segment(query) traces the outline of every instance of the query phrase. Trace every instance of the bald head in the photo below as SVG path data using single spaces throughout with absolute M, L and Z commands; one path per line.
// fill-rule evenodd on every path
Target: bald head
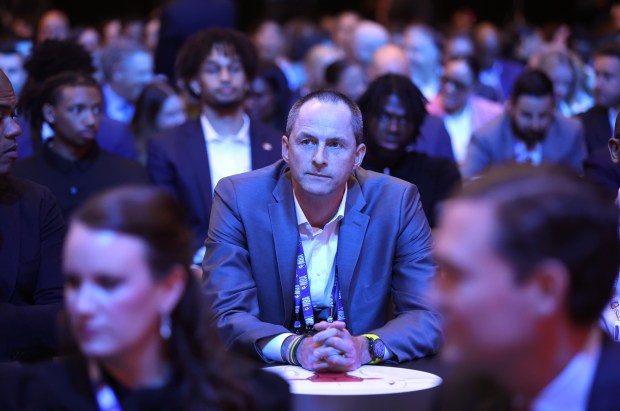
M 44 14 L 39 21 L 37 36 L 37 42 L 41 42 L 48 39 L 61 40 L 66 40 L 69 36 L 70 25 L 67 15 L 60 10 L 52 9 Z
M 370 81 L 371 81 L 385 74 L 399 74 L 408 77 L 410 72 L 410 65 L 405 51 L 400 47 L 393 44 L 388 44 L 377 49 L 374 54 L 370 65 L 367 72 Z
M 358 24 L 353 34 L 352 42 L 354 58 L 362 67 L 367 68 L 369 65 L 376 50 L 389 43 L 389 33 L 381 24 L 366 20 Z

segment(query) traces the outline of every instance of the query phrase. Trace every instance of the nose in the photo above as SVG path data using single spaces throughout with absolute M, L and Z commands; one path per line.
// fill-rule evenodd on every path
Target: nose
M 68 308 L 76 314 L 83 315 L 88 315 L 94 313 L 96 304 L 95 295 L 91 287 L 87 285 L 83 285 L 74 291 L 73 299 L 66 298 L 68 302 L 73 300 L 73 304 L 71 304 Z
M 21 135 L 22 130 L 18 123 L 12 118 L 8 118 L 8 124 L 4 131 L 4 135 L 5 137 L 10 139 L 14 139 L 18 136 Z
M 388 129 L 391 132 L 397 132 L 399 128 L 399 119 L 394 117 L 389 118 Z
M 532 128 L 533 130 L 538 132 L 543 130 L 544 126 L 544 120 L 540 118 L 534 118 L 532 122 Z
M 94 110 L 85 110 L 83 116 L 83 120 L 84 124 L 88 126 L 92 126 L 94 125 L 96 120 L 95 121 L 96 116 L 93 111 Z
M 230 72 L 228 68 L 226 67 L 224 67 L 220 70 L 219 75 L 221 81 L 226 81 L 230 80 Z
M 313 156 L 312 160 L 314 165 L 318 168 L 322 168 L 327 164 L 326 159 L 325 147 L 324 144 L 318 144 Z

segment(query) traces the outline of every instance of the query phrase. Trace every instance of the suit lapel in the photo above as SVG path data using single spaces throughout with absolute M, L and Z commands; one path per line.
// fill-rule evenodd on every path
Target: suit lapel
M 269 212 L 274 241 L 277 262 L 281 285 L 287 324 L 290 322 L 290 317 L 293 312 L 293 298 L 295 278 L 295 269 L 297 250 L 299 235 L 293 196 L 291 179 L 289 173 L 283 173 L 280 177 L 276 186 L 273 192 L 274 197 L 276 201 L 269 204 Z
M 0 302 L 5 302 L 9 301 L 15 288 L 16 280 L 19 266 L 21 233 L 20 232 L 20 204 L 18 195 L 11 191 L 11 186 L 0 188 L 0 216 L 2 216 L 0 235 L 0 259 L 5 263 L 0 269 Z M 0 184 L 5 184 L 3 180 Z M 9 237 L 10 232 L 13 236 Z
M 345 314 L 347 318 L 349 317 L 351 301 L 350 297 L 352 280 L 354 271 L 360 256 L 362 246 L 369 220 L 369 216 L 360 211 L 366 204 L 359 184 L 356 178 L 351 177 L 349 180 L 345 212 L 344 218 L 341 220 L 339 229 L 337 262 L 340 287 L 344 302 L 345 308 Z
M 501 150 L 503 151 L 503 157 L 501 162 L 505 161 L 514 162 L 515 160 L 515 146 L 516 138 L 513 133 L 510 123 L 509 115 L 505 114 L 503 124 L 504 134 L 505 138 L 498 142 L 498 144 L 502 144 Z
M 560 158 L 559 153 L 564 151 L 558 149 L 562 143 L 562 141 L 558 141 L 558 137 L 560 137 L 558 131 L 557 119 L 554 117 L 551 125 L 542 142 L 542 163 L 547 163 L 550 159 L 553 163 Z
M 186 147 L 180 152 L 183 156 L 187 155 L 188 165 L 192 170 L 198 183 L 198 191 L 199 189 L 205 210 L 209 210 L 212 199 L 212 188 L 207 148 L 206 147 L 205 138 L 199 118 L 187 123 L 187 127 L 184 128 L 184 133 L 181 137 L 184 139 Z
M 258 121 L 250 120 L 250 125 L 249 129 L 251 149 L 251 168 L 254 170 L 269 165 L 271 156 L 269 154 L 274 150 L 280 149 L 280 147 L 274 147 L 274 145 L 266 139 L 264 134 L 270 132 L 270 130 L 265 130 Z

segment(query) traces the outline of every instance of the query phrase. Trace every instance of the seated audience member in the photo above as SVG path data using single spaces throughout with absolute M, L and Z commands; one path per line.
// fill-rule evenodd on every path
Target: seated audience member
M 310 92 L 325 88 L 326 84 L 325 73 L 326 68 L 332 63 L 344 57 L 341 51 L 330 45 L 320 43 L 313 46 L 309 49 L 304 59 L 305 81 L 300 93 L 302 96 Z
M 0 41 L 0 70 L 4 71 L 5 74 L 13 86 L 16 97 L 19 98 L 22 89 L 27 79 L 27 73 L 24 67 L 24 57 L 19 52 L 16 47 L 16 42 L 8 40 L 6 41 Z
M 412 144 L 407 149 L 416 151 L 427 154 L 433 157 L 440 157 L 452 160 L 454 157 L 449 135 L 443 123 L 442 119 L 434 115 L 426 115 L 420 128 L 419 135 Z M 404 50 L 400 47 L 392 44 L 388 44 L 377 49 L 373 56 L 371 65 L 368 69 L 369 79 L 372 81 L 385 74 L 395 74 L 410 77 L 410 68 L 408 60 Z
M 286 55 L 287 38 L 281 25 L 277 22 L 273 20 L 265 20 L 259 24 L 251 37 L 257 49 L 260 59 L 274 64 L 280 69 L 285 77 L 289 91 L 297 92 L 300 85 L 298 82 L 298 76 L 292 63 Z
M 584 162 L 585 175 L 593 181 L 597 183 L 609 193 L 610 199 L 615 199 L 619 198 L 620 180 L 620 162 L 619 158 L 620 146 L 620 116 L 617 116 L 615 124 L 614 133 L 609 140 L 608 147 L 603 147 L 595 150 Z
M 475 55 L 474 43 L 472 37 L 468 33 L 464 33 L 456 33 L 446 38 L 444 47 L 443 58 L 444 64 L 449 61 L 454 59 L 469 58 L 473 58 Z
M 289 410 L 288 384 L 275 375 L 230 362 L 225 356 L 215 332 L 210 329 L 209 310 L 203 302 L 197 278 L 188 270 L 191 262 L 190 232 L 184 225 L 182 209 L 170 196 L 153 187 L 129 186 L 101 194 L 87 201 L 73 216 L 63 250 L 63 270 L 65 274 L 65 309 L 70 331 L 80 352 L 55 362 L 36 366 L 26 371 L 18 401 L 23 403 L 20 409 L 193 410 L 203 409 L 216 410 Z
M 416 86 L 406 76 L 387 74 L 373 81 L 358 103 L 364 120 L 364 140 L 367 150 L 362 163 L 363 168 L 393 176 L 415 184 L 419 191 L 422 207 L 431 227 L 435 226 L 435 216 L 437 207 L 460 182 L 460 175 L 453 160 L 429 157 L 425 154 L 414 151 L 406 151 L 406 147 L 414 143 L 419 134 L 420 128 L 427 114 L 424 97 Z
M 361 17 L 358 12 L 351 10 L 346 10 L 337 15 L 336 18 L 335 29 L 332 34 L 332 42 L 337 48 L 341 50 L 349 61 L 353 61 L 354 59 L 352 44 L 352 38 L 357 26 L 361 22 Z
M 131 127 L 136 139 L 136 148 L 138 152 L 138 159 L 144 166 L 146 163 L 146 152 L 147 142 L 158 133 L 162 131 L 179 125 L 185 122 L 187 118 L 186 105 L 181 95 L 170 85 L 164 81 L 157 81 L 150 84 L 144 88 L 137 100 L 134 115 L 131 123 Z
M 39 98 L 42 104 L 38 112 L 33 112 L 31 116 L 43 118 L 52 128 L 54 136 L 45 142 L 40 152 L 15 164 L 15 174 L 47 186 L 54 193 L 65 219 L 87 198 L 100 191 L 118 185 L 130 183 L 148 183 L 147 171 L 138 164 L 100 149 L 96 139 L 103 112 L 102 96 L 100 87 L 94 79 L 86 74 L 71 72 L 66 72 L 50 78 L 44 84 Z
M 507 395 L 497 395 L 500 390 L 480 390 L 473 378 L 446 382 L 438 410 L 586 410 L 597 411 L 618 409 L 620 347 L 603 334 L 597 323 L 599 315 L 608 302 L 611 290 L 619 268 L 618 212 L 615 206 L 595 187 L 568 171 L 545 166 L 539 168 L 523 165 L 512 165 L 492 172 L 466 186 L 460 194 L 445 203 L 435 243 L 435 254 L 439 267 L 433 297 L 444 319 L 445 341 L 441 355 L 446 362 L 483 377 L 507 391 Z M 462 399 L 472 400 L 472 392 L 479 396 L 477 403 L 464 408 Z
M 592 154 L 599 148 L 607 146 L 607 142 L 612 133 L 612 128 L 620 109 L 620 43 L 616 42 L 604 45 L 595 51 L 593 62 L 595 74 L 594 92 L 595 106 L 577 116 L 582 123 L 585 134 L 585 141 L 588 154 Z
M 502 113 L 502 105 L 474 94 L 478 79 L 477 63 L 472 59 L 455 59 L 446 62 L 441 80 L 440 92 L 427 106 L 429 113 L 442 117 L 444 124 L 450 135 L 451 144 L 455 159 L 460 166 L 464 162 L 471 134 Z
M 40 43 L 46 40 L 65 40 L 69 38 L 70 32 L 70 25 L 68 17 L 62 10 L 52 9 L 42 15 L 37 24 L 36 42 Z
M 593 98 L 586 92 L 583 86 L 585 74 L 582 69 L 582 65 L 576 56 L 567 50 L 559 48 L 549 49 L 545 49 L 540 53 L 533 56 L 530 60 L 529 66 L 542 70 L 549 77 L 553 84 L 555 102 L 557 110 L 566 117 L 570 117 L 581 113 L 589 109 L 593 106 L 594 102 Z
M 479 79 L 481 83 L 492 88 L 495 92 L 496 100 L 502 103 L 508 99 L 514 83 L 523 70 L 522 65 L 514 61 L 501 57 L 502 48 L 499 31 L 494 25 L 488 22 L 482 22 L 476 26 L 473 35 L 475 51 L 474 55 L 478 62 L 480 68 Z
M 95 27 L 91 26 L 83 26 L 73 29 L 72 32 L 71 39 L 79 44 L 91 54 L 98 53 L 101 47 L 101 35 Z
M 327 66 L 325 72 L 325 78 L 326 88 L 333 89 L 345 95 L 355 101 L 362 95 L 366 88 L 366 79 L 362 68 L 357 64 L 345 59 L 341 59 L 334 62 Z
M 251 83 L 251 89 L 246 99 L 245 104 L 250 117 L 265 124 L 269 125 L 283 134 L 285 128 L 287 115 L 291 105 L 291 94 L 287 80 L 283 72 L 277 65 L 267 62 L 261 62 L 258 67 L 256 76 Z
M 32 117 L 32 111 L 41 112 L 39 97 L 43 83 L 49 78 L 66 71 L 75 71 L 90 75 L 94 70 L 92 59 L 89 53 L 73 41 L 64 41 L 48 40 L 35 46 L 30 57 L 24 65 L 29 75 L 19 100 L 19 115 L 18 120 L 23 132 L 18 148 L 19 156 L 23 159 L 40 150 L 44 141 L 52 136 L 53 132 L 47 123 L 39 116 Z M 129 159 L 134 159 L 136 155 L 134 138 L 126 124 L 111 119 L 103 115 L 97 135 L 97 140 L 100 146 L 105 150 Z
M 104 48 L 101 53 L 101 64 L 105 83 L 103 88 L 105 111 L 108 117 L 124 123 L 129 124 L 133 116 L 137 99 L 142 91 L 153 79 L 153 59 L 150 53 L 138 43 L 132 42 L 130 40 L 122 39 Z
M 527 70 L 521 74 L 515 83 L 511 98 L 506 107 L 504 113 L 494 119 L 473 134 L 469 144 L 465 161 L 461 170 L 465 178 L 471 178 L 479 175 L 489 167 L 512 162 L 539 165 L 544 163 L 561 164 L 581 173 L 583 169 L 583 162 L 585 154 L 582 125 L 576 120 L 563 117 L 555 111 L 555 107 L 552 83 L 544 73 L 538 70 Z
M 17 156 L 16 139 L 21 129 L 12 118 L 17 100 L 7 76 L 0 69 L 0 300 L 0 322 L 3 332 L 0 341 L 0 362 L 37 360 L 53 354 L 56 340 L 56 317 L 62 301 L 62 279 L 60 269 L 60 257 L 65 225 L 52 193 L 46 188 L 27 180 L 20 179 L 11 175 L 13 164 Z
M 402 180 L 360 168 L 366 149 L 362 141 L 362 118 L 358 107 L 344 95 L 333 91 L 318 91 L 301 98 L 291 109 L 286 134 L 282 138 L 282 161 L 262 169 L 222 179 L 216 188 L 203 268 L 205 297 L 213 309 L 218 330 L 227 348 L 262 357 L 266 362 L 285 362 L 320 371 L 349 371 L 368 363 L 401 362 L 435 353 L 440 343 L 439 318 L 425 303 L 426 290 L 435 270 L 430 256 L 431 232 L 421 207 L 419 193 L 415 186 Z
M 378 23 L 368 20 L 362 20 L 356 24 L 351 39 L 351 44 L 353 60 L 362 67 L 365 72 L 366 72 L 371 62 L 373 55 L 377 49 L 389 43 L 390 39 L 389 33 L 385 27 Z
M 147 167 L 152 181 L 174 195 L 186 209 L 194 237 L 193 244 L 197 263 L 202 261 L 202 246 L 207 236 L 213 191 L 218 181 L 225 176 L 245 172 L 271 164 L 278 159 L 280 132 L 246 115 L 244 106 L 249 86 L 256 73 L 257 58 L 255 49 L 250 40 L 240 32 L 229 29 L 208 29 L 193 36 L 185 43 L 179 54 L 177 62 L 177 77 L 185 83 L 185 87 L 200 98 L 202 114 L 199 119 L 190 119 L 179 126 L 165 131 L 159 136 L 149 141 Z
M 439 35 L 433 31 L 430 27 L 423 25 L 415 24 L 407 27 L 403 33 L 403 45 L 410 63 L 410 76 L 413 82 L 421 91 L 427 100 L 431 100 L 437 95 L 440 85 L 440 78 L 442 73 L 441 58 L 441 46 Z

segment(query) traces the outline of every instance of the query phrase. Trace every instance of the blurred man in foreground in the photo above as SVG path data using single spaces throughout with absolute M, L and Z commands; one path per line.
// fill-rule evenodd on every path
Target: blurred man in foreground
M 544 410 L 618 410 L 617 394 L 620 384 L 616 367 L 620 360 L 620 348 L 603 335 L 597 323 L 600 313 L 608 302 L 620 260 L 620 247 L 617 230 L 617 210 L 597 188 L 564 171 L 547 167 L 513 166 L 493 171 L 469 185 L 455 198 L 445 203 L 435 249 L 439 268 L 434 296 L 444 320 L 446 342 L 442 353 L 445 360 L 487 377 L 507 389 L 508 395 L 493 399 L 519 409 Z M 455 391 L 464 394 L 473 390 L 454 390 L 454 385 L 471 386 L 480 380 L 466 377 L 461 383 L 446 384 L 443 409 L 473 409 L 464 407 Z M 479 401 L 489 400 L 481 393 Z

